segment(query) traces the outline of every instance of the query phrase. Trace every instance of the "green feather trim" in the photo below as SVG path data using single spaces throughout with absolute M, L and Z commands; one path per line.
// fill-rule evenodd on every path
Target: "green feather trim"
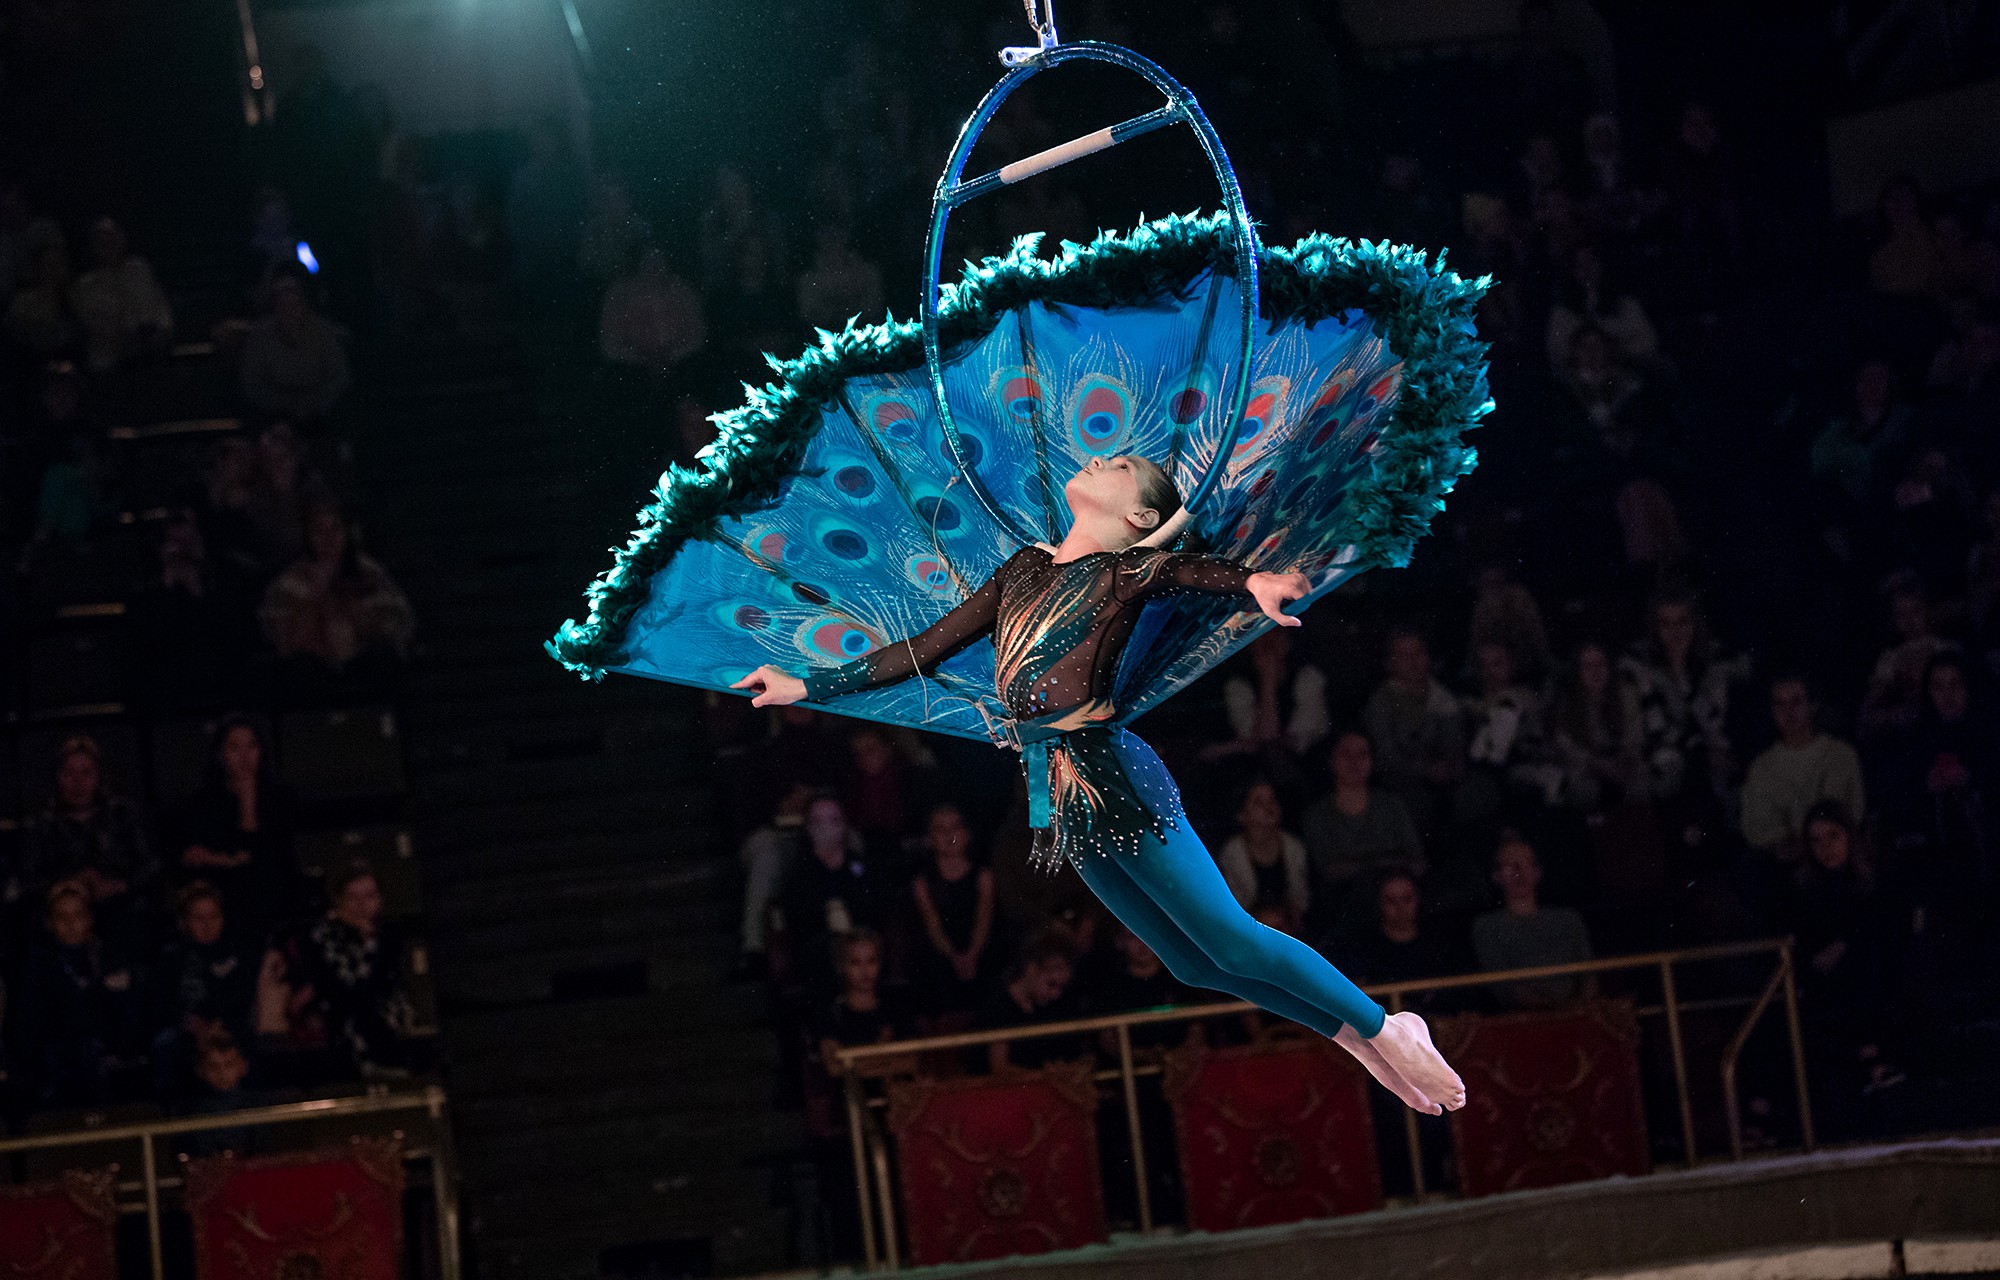
M 1260 255 L 1260 310 L 1264 322 L 1310 322 L 1360 307 L 1404 364 L 1400 396 L 1375 454 L 1373 473 L 1348 501 L 1355 522 L 1348 534 L 1362 567 L 1403 566 L 1452 487 L 1477 461 L 1460 436 L 1491 409 L 1485 377 L 1485 345 L 1474 337 L 1474 313 L 1491 279 L 1464 280 L 1418 249 L 1315 234 L 1288 249 L 1263 248 Z M 613 567 L 588 587 L 589 617 L 566 621 L 545 649 L 588 680 L 623 662 L 622 638 L 652 579 L 689 539 L 713 539 L 724 519 L 751 514 L 776 502 L 783 481 L 798 472 L 824 407 L 849 378 L 912 370 L 923 365 L 922 326 L 891 319 L 819 334 L 819 344 L 789 362 L 765 355 L 778 379 L 758 389 L 745 383 L 746 403 L 715 418 L 720 432 L 696 467 L 671 466 Z M 1042 232 L 1018 236 L 1008 254 L 967 265 L 960 283 L 943 287 L 939 308 L 940 343 L 945 351 L 988 334 L 1008 312 L 1034 301 L 1097 308 L 1143 305 L 1184 292 L 1205 270 L 1232 271 L 1234 238 L 1227 215 L 1167 215 L 1123 233 L 1102 232 L 1087 246 L 1064 241 L 1056 258 L 1037 257 Z

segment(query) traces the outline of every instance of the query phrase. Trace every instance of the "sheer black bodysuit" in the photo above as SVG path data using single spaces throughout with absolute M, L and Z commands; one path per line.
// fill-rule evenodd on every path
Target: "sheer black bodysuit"
M 1050 822 L 1036 822 L 1035 860 L 1039 865 L 1064 855 L 1074 861 L 1084 848 L 1133 844 L 1146 829 L 1160 835 L 1179 818 L 1178 798 L 1170 786 L 1139 786 L 1119 760 L 1112 685 L 1125 644 L 1146 602 L 1170 592 L 1189 591 L 1240 596 L 1244 609 L 1257 607 L 1245 586 L 1253 570 L 1223 558 L 1137 546 L 1057 562 L 1048 548 L 1037 544 L 1018 551 L 966 600 L 926 630 L 843 665 L 807 675 L 807 699 L 816 702 L 927 672 L 983 636 L 991 635 L 995 650 L 996 693 L 1026 737 L 1039 734 L 1046 743 L 1047 778 L 1038 778 L 1040 758 L 1034 745 L 1027 747 L 1032 815 L 1042 811 L 1035 789 L 1052 805 Z

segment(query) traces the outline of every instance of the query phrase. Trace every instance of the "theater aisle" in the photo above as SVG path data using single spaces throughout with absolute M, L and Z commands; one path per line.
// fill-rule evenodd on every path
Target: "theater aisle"
M 683 1257 L 708 1252 L 721 1275 L 782 1266 L 787 1229 L 774 1193 L 799 1142 L 797 1113 L 770 1107 L 775 1056 L 759 986 L 725 984 L 738 890 L 733 851 L 721 845 L 695 693 L 631 678 L 586 685 L 543 654 L 540 643 L 581 606 L 580 592 L 628 524 L 644 487 L 646 443 L 537 407 L 513 350 L 407 347 L 385 358 L 359 462 L 377 499 L 366 533 L 413 595 L 424 656 L 405 700 L 416 842 L 434 934 L 434 971 L 466 1172 L 468 1238 L 484 1280 L 595 1280 L 600 1250 L 643 1242 L 686 1241 Z

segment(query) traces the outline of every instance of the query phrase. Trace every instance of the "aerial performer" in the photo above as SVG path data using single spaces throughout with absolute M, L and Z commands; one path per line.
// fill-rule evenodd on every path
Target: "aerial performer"
M 920 321 L 845 326 L 789 362 L 766 356 L 778 377 L 716 420 L 720 433 L 691 467 L 670 467 L 614 567 L 590 586 L 590 617 L 563 625 L 548 650 L 588 679 L 612 670 L 749 695 L 758 708 L 804 701 L 829 711 L 985 740 L 1019 751 L 1027 773 L 1033 862 L 1049 871 L 1067 863 L 1182 982 L 1235 995 L 1333 1038 L 1410 1107 L 1433 1115 L 1464 1106 L 1465 1089 L 1415 1012 L 1389 1013 L 1310 946 L 1247 915 L 1183 813 L 1175 785 L 1155 753 L 1125 726 L 1271 626 L 1297 626 L 1304 607 L 1369 567 L 1403 565 L 1452 486 L 1476 461 L 1460 437 L 1491 408 L 1473 314 L 1488 282 L 1462 279 L 1414 248 L 1309 235 L 1289 249 L 1261 247 L 1218 139 L 1191 96 L 1153 63 L 1117 45 L 1057 42 L 1052 17 L 1028 3 L 1039 46 L 1002 51 L 1010 70 L 967 122 L 936 190 Z M 1043 257 L 1034 233 L 940 287 L 944 226 L 958 204 L 1176 122 L 1189 124 L 1216 172 L 1224 207 L 1211 214 L 1170 215 Z M 1005 98 L 1030 76 L 1073 59 L 1111 63 L 1145 77 L 1167 97 L 1162 108 L 963 181 L 972 145 Z

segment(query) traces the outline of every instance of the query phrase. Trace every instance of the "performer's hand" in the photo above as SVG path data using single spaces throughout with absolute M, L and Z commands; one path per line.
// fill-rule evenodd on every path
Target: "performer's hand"
M 1311 582 L 1304 574 L 1256 572 L 1252 574 L 1245 583 L 1245 588 L 1256 600 L 1264 613 L 1282 626 L 1302 626 L 1302 619 L 1285 614 L 1280 607 L 1287 602 L 1303 598 L 1311 589 Z
M 759 707 L 788 705 L 802 700 L 806 695 L 806 689 L 802 680 L 770 665 L 762 665 L 732 684 L 732 688 L 753 690 L 752 706 Z

